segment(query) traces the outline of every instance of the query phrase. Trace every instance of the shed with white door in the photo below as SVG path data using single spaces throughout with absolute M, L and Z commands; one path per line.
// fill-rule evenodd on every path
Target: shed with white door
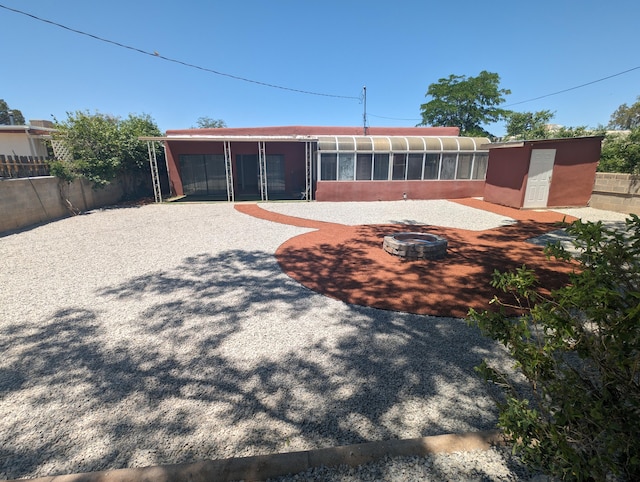
M 489 157 L 484 190 L 484 200 L 490 202 L 516 208 L 578 207 L 587 206 L 592 193 L 597 165 L 600 158 L 603 136 L 588 136 L 590 137 L 550 139 L 488 144 Z

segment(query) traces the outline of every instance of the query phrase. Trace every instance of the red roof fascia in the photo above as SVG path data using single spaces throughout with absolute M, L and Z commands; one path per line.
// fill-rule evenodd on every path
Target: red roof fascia
M 170 130 L 166 131 L 166 136 L 193 135 L 230 136 L 317 136 L 340 135 L 358 136 L 364 134 L 362 127 L 303 126 L 273 126 L 271 127 L 225 128 L 186 129 L 176 130 Z M 379 136 L 459 136 L 459 128 L 455 127 L 368 127 L 366 135 Z

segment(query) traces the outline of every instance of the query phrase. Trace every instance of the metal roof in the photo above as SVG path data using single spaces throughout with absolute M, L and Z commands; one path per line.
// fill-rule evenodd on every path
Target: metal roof
M 486 150 L 485 145 L 490 143 L 489 138 L 480 138 L 445 136 L 318 136 L 318 151 L 325 151 L 392 152 L 457 151 L 473 151 Z

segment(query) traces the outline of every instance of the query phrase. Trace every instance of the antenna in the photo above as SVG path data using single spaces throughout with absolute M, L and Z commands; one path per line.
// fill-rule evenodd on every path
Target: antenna
M 363 86 L 363 132 L 366 137 L 367 133 L 367 129 L 368 131 L 367 122 L 366 101 L 366 86 Z

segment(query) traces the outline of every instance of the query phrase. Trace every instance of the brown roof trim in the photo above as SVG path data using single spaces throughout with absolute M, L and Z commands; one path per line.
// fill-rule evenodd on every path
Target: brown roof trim
M 301 126 L 272 126 L 268 127 L 222 128 L 168 130 L 165 135 L 170 136 L 189 135 L 226 136 L 317 136 L 336 135 L 359 136 L 363 135 L 363 127 Z M 455 127 L 368 127 L 366 135 L 379 136 L 459 136 L 459 128 Z

